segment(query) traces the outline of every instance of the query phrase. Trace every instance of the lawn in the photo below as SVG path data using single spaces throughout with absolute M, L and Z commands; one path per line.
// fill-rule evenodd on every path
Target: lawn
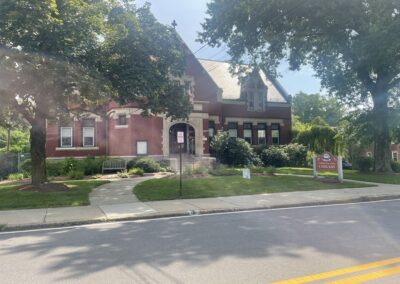
M 400 184 L 400 174 L 383 174 L 365 173 L 361 173 L 357 171 L 353 170 L 344 170 L 344 178 L 354 180 L 360 181 L 371 182 L 391 184 Z M 277 168 L 277 173 L 286 174 L 312 175 L 312 169 L 308 168 L 295 168 L 286 167 L 282 168 Z M 327 176 L 337 176 L 337 174 L 333 172 L 325 172 L 320 175 Z
M 178 199 L 215 197 L 241 195 L 246 195 L 264 193 L 271 193 L 297 191 L 317 190 L 341 188 L 345 188 L 366 187 L 367 185 L 353 182 L 346 182 L 341 184 L 337 183 L 325 183 L 305 177 L 285 176 L 254 176 L 250 180 L 244 179 L 240 176 L 220 176 L 216 177 L 211 177 L 187 179 L 183 181 L 183 197 L 179 196 L 179 178 L 170 178 L 156 179 L 145 181 L 137 185 L 133 190 L 136 196 L 142 201 L 167 200 Z
M 67 206 L 76 206 L 89 205 L 89 194 L 93 188 L 94 188 L 108 182 L 109 181 L 89 180 L 80 180 L 78 181 L 67 181 L 63 182 L 72 190 L 63 192 L 43 192 L 21 191 L 17 190 L 18 185 L 15 184 L 11 185 L 0 185 L 0 210 L 9 209 L 34 208 L 62 207 Z

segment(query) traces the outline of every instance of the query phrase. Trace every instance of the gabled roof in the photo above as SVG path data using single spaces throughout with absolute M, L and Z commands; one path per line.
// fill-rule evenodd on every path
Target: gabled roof
M 239 100 L 241 97 L 241 88 L 238 75 L 234 75 L 229 71 L 230 63 L 221 61 L 217 61 L 205 59 L 197 59 L 203 67 L 216 84 L 222 91 L 222 98 L 229 100 Z M 264 71 L 259 71 L 260 78 L 265 87 L 268 88 L 267 97 L 267 102 L 287 103 L 289 102 L 289 98 L 288 94 L 284 91 L 283 87 L 275 80 L 270 80 L 267 76 Z

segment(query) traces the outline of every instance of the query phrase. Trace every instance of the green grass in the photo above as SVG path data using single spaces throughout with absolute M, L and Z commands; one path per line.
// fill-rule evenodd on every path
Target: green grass
M 68 181 L 62 182 L 72 189 L 71 191 L 61 192 L 40 192 L 20 191 L 16 190 L 19 184 L 7 185 L 0 185 L 0 210 L 9 209 L 36 208 L 61 207 L 68 206 L 78 206 L 89 205 L 89 194 L 93 188 L 94 188 L 108 182 L 109 181 L 89 180 L 80 180 L 78 181 Z
M 353 180 L 369 182 L 383 183 L 388 184 L 400 184 L 400 174 L 383 174 L 367 173 L 363 173 L 353 170 L 344 170 L 344 178 Z M 295 168 L 286 167 L 282 168 L 277 168 L 277 173 L 286 174 L 312 175 L 312 169 L 308 168 Z M 324 172 L 319 174 L 323 176 L 337 176 L 336 172 Z
M 253 176 L 251 180 L 244 179 L 240 176 L 220 176 L 214 177 L 188 179 L 183 181 L 183 196 L 179 197 L 179 178 L 166 178 L 149 180 L 141 183 L 134 188 L 135 195 L 142 201 L 169 200 L 183 198 L 199 198 L 243 195 L 265 193 L 316 190 L 342 188 L 366 187 L 367 185 L 353 182 L 346 182 L 341 184 L 337 183 L 323 183 L 306 177 L 284 176 Z

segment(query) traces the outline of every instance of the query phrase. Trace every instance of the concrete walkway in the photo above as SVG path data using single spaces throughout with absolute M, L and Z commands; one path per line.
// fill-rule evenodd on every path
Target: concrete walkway
M 377 184 L 377 186 L 364 188 L 340 189 L 260 194 L 212 198 L 190 199 L 144 202 L 140 202 L 132 193 L 133 186 L 140 182 L 155 177 L 144 177 L 111 182 L 95 189 L 90 195 L 91 206 L 17 210 L 6 210 L 0 211 L 0 223 L 11 229 L 16 227 L 43 226 L 50 226 L 66 224 L 75 224 L 119 220 L 129 220 L 161 217 L 212 213 L 268 208 L 280 208 L 313 205 L 333 204 L 363 201 L 383 200 L 400 198 L 400 185 Z

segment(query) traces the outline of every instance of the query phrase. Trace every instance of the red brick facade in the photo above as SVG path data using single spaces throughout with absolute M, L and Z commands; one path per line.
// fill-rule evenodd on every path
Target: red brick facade
M 131 157 L 142 155 L 165 157 L 169 156 L 171 144 L 174 138 L 171 134 L 171 128 L 178 122 L 173 122 L 162 116 L 142 117 L 139 110 L 133 107 L 120 106 L 112 101 L 108 106 L 107 116 L 88 115 L 95 120 L 94 129 L 86 129 L 85 135 L 89 135 L 87 142 L 91 143 L 92 139 L 90 135 L 94 133 L 94 146 L 84 145 L 83 119 L 76 119 L 67 125 L 60 122 L 48 122 L 47 131 L 47 158 L 98 156 L 125 157 Z M 187 68 L 185 78 L 191 79 L 194 109 L 188 120 L 179 122 L 188 124 L 194 129 L 195 137 L 190 138 L 189 133 L 185 134 L 188 140 L 192 139 L 193 145 L 189 146 L 197 156 L 209 155 L 209 121 L 215 124 L 215 134 L 220 130 L 227 130 L 229 122 L 237 124 L 237 136 L 243 138 L 244 132 L 244 123 L 251 123 L 252 131 L 252 145 L 258 145 L 258 125 L 266 125 L 266 140 L 268 144 L 273 144 L 272 127 L 277 128 L 279 133 L 279 144 L 289 143 L 291 138 L 291 111 L 290 100 L 285 93 L 281 94 L 283 101 L 275 102 L 265 101 L 264 111 L 250 111 L 244 100 L 224 99 L 224 90 L 216 82 L 211 71 L 206 69 L 194 56 L 190 56 L 187 61 Z M 61 127 L 72 127 L 72 145 L 70 145 L 69 134 L 70 128 L 65 130 L 63 146 L 61 142 Z M 121 119 L 125 125 L 121 125 Z

